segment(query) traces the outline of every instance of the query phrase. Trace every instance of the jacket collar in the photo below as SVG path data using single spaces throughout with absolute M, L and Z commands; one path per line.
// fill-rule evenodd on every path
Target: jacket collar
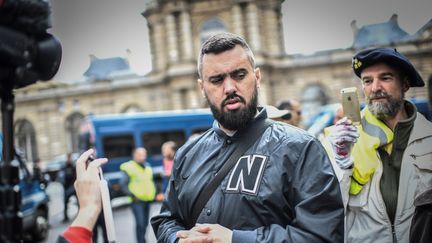
M 261 120 L 265 120 L 267 117 L 267 113 L 265 108 L 260 106 L 258 107 L 257 108 L 257 113 L 252 122 L 248 123 L 248 125 L 240 129 L 232 136 L 228 136 L 220 127 L 220 125 L 217 120 L 214 121 L 212 126 L 214 131 L 216 132 L 216 134 L 224 138 L 231 137 L 234 139 L 238 139 L 242 134 L 246 133 L 246 132 L 250 126 L 252 124 L 256 122 Z
M 418 113 L 417 112 L 417 117 L 414 122 L 414 126 L 411 133 L 408 143 L 409 144 L 419 139 L 424 139 L 424 138 L 432 136 L 432 123 L 425 118 L 422 114 Z

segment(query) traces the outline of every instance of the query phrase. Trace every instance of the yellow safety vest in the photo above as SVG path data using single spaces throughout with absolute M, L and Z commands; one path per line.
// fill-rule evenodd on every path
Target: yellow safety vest
M 155 185 L 153 179 L 153 174 L 152 170 L 148 165 L 144 168 L 135 161 L 132 160 L 121 164 L 120 169 L 128 174 L 129 178 L 128 188 L 131 193 L 137 198 L 142 201 L 153 201 L 156 194 L 156 190 Z

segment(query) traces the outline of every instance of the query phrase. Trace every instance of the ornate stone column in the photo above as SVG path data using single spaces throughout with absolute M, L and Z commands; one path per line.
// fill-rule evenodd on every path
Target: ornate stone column
M 192 38 L 191 23 L 191 19 L 189 13 L 186 11 L 182 11 L 180 15 L 180 20 L 182 35 L 182 47 L 183 51 L 181 59 L 186 60 L 192 60 L 193 58 L 193 43 Z
M 255 2 L 249 2 L 246 8 L 247 18 L 247 23 L 249 42 L 253 51 L 257 52 L 256 51 L 261 49 L 261 45 L 259 29 L 259 21 L 258 10 Z
M 154 50 L 152 50 L 152 52 L 154 60 L 155 70 L 163 70 L 165 67 L 167 63 L 166 46 L 166 40 L 164 32 L 164 28 L 163 23 L 159 22 L 154 22 L 152 29 L 153 29 L 151 38 L 153 43 Z
M 168 52 L 168 58 L 171 63 L 176 62 L 177 62 L 179 58 L 179 54 L 178 49 L 177 40 L 176 25 L 175 18 L 173 14 L 168 14 L 165 18 L 166 32 L 167 36 Z
M 266 49 L 269 53 L 274 54 L 280 54 L 281 50 L 280 42 L 280 37 L 281 35 L 279 30 L 280 24 L 279 26 L 278 14 L 274 8 L 270 6 L 269 8 L 264 9 L 264 17 L 265 21 L 266 37 L 265 36 L 266 43 Z
M 239 4 L 234 4 L 231 11 L 233 28 L 234 33 L 238 34 L 239 35 L 244 36 L 243 23 L 243 19 L 241 7 L 240 8 Z

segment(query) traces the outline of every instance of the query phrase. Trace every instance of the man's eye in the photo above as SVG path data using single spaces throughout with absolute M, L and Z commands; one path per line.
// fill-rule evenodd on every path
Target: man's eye
M 363 82 L 363 84 L 369 84 L 373 81 L 372 80 L 368 79 L 364 79 Z
M 241 80 L 245 78 L 247 74 L 247 72 L 245 71 L 238 71 L 234 72 L 231 76 L 233 79 L 237 80 Z
M 208 80 L 213 84 L 217 84 L 222 82 L 224 78 L 221 76 L 217 76 L 219 77 L 213 77 Z

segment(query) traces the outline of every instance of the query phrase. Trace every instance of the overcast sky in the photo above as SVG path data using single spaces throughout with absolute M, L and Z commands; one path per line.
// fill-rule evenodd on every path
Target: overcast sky
M 89 65 L 89 55 L 93 54 L 101 58 L 105 58 L 118 56 L 123 57 L 129 56 L 131 67 L 134 71 L 140 74 L 146 73 L 151 70 L 151 59 L 149 47 L 147 23 L 141 14 L 144 9 L 146 0 L 51 0 L 53 16 L 51 33 L 61 40 L 63 49 L 63 55 L 61 67 L 55 78 L 62 81 L 67 81 L 79 79 Z M 414 33 L 432 18 L 432 0 L 285 0 L 282 6 L 283 18 L 283 29 L 286 52 L 290 54 L 299 53 L 308 54 L 322 50 L 349 47 L 352 43 L 353 37 L 350 22 L 356 18 L 358 28 L 364 25 L 388 21 L 393 13 L 398 14 L 399 26 L 410 34 Z M 127 54 L 127 48 L 132 52 Z

